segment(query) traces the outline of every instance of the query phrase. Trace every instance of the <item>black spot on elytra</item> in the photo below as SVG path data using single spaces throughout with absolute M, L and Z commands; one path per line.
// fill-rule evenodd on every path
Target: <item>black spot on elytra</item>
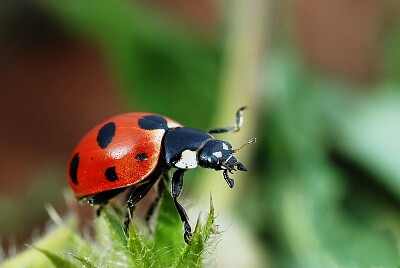
M 76 153 L 72 159 L 70 165 L 69 174 L 72 181 L 76 186 L 78 183 L 78 179 L 77 175 L 79 164 L 79 153 Z
M 115 134 L 115 131 L 116 127 L 114 122 L 110 122 L 101 127 L 101 128 L 98 133 L 97 138 L 98 145 L 103 149 L 107 147 L 111 142 Z
M 116 173 L 115 166 L 111 167 L 109 167 L 105 172 L 106 179 L 111 182 L 113 182 L 119 179 L 118 178 L 118 177 Z
M 147 159 L 148 157 L 149 156 L 145 153 L 144 152 L 140 153 L 137 153 L 135 157 L 135 158 L 137 162 L 141 162 Z
M 166 119 L 164 117 L 157 115 L 150 115 L 146 116 L 143 116 L 145 117 L 139 119 L 138 122 L 139 126 L 143 129 L 147 130 L 162 129 L 168 130 L 168 127 Z

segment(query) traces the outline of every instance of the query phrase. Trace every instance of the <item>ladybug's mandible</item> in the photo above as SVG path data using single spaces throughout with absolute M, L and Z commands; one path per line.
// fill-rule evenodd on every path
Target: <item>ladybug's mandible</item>
M 254 143 L 255 139 L 249 141 L 238 149 L 234 150 L 229 142 L 215 139 L 211 134 L 240 131 L 243 120 L 243 110 L 247 107 L 241 107 L 236 114 L 236 124 L 230 127 L 218 128 L 205 132 L 184 126 L 164 116 L 148 113 L 127 113 L 113 117 L 97 126 L 87 133 L 73 151 L 69 160 L 69 183 L 77 198 L 93 205 L 105 205 L 109 200 L 129 188 L 126 205 L 132 213 L 137 202 L 141 200 L 158 180 L 163 177 L 168 181 L 168 171 L 172 168 L 177 168 L 172 177 L 172 195 L 175 206 L 184 225 L 184 239 L 188 243 L 192 233 L 185 210 L 177 200 L 182 190 L 184 173 L 189 169 L 200 167 L 222 171 L 224 178 L 231 189 L 234 185 L 234 180 L 230 178 L 228 174 L 236 170 L 247 171 L 246 167 L 234 157 L 234 153 L 247 144 Z

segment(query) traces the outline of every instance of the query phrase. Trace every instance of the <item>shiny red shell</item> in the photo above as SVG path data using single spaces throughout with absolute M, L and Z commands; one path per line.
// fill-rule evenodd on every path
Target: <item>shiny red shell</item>
M 106 191 L 133 185 L 145 179 L 157 166 L 161 150 L 161 143 L 166 130 L 160 129 L 147 130 L 140 127 L 138 123 L 139 119 L 145 116 L 155 115 L 150 113 L 128 113 L 113 117 L 101 123 L 87 133 L 74 149 L 68 162 L 69 171 L 68 181 L 78 199 Z M 114 134 L 112 138 L 105 148 L 101 148 L 98 141 L 99 131 L 109 123 L 114 123 Z M 164 116 L 160 116 L 167 121 L 169 129 L 182 125 Z M 107 178 L 105 174 L 109 171 L 113 171 L 112 176 Z

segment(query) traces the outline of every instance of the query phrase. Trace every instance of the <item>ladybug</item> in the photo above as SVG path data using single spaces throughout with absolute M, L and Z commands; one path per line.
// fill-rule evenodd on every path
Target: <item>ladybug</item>
M 236 124 L 230 127 L 218 128 L 205 132 L 196 129 L 183 126 L 179 123 L 165 116 L 149 113 L 128 113 L 115 116 L 98 125 L 86 134 L 73 151 L 69 160 L 68 169 L 68 181 L 77 198 L 92 205 L 100 205 L 100 208 L 111 199 L 124 191 L 128 190 L 126 206 L 131 214 L 135 206 L 148 192 L 157 181 L 163 177 L 168 181 L 168 171 L 172 168 L 177 168 L 172 177 L 172 195 L 175 206 L 184 226 L 184 240 L 188 244 L 192 233 L 187 214 L 182 206 L 177 200 L 182 190 L 184 173 L 189 169 L 200 167 L 222 171 L 223 177 L 230 187 L 234 187 L 234 180 L 230 178 L 228 174 L 236 170 L 247 171 L 246 167 L 235 158 L 234 154 L 247 144 L 254 143 L 255 139 L 250 140 L 235 151 L 228 142 L 215 139 L 211 134 L 240 131 L 243 120 L 243 110 L 247 107 L 241 107 L 236 114 Z M 127 216 L 127 222 L 126 229 L 129 225 L 129 216 Z

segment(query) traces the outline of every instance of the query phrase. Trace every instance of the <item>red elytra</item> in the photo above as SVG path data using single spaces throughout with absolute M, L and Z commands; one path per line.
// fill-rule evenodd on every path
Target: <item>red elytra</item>
M 157 165 L 161 150 L 161 143 L 166 130 L 164 129 L 145 130 L 138 125 L 138 120 L 146 116 L 155 115 L 150 113 L 125 113 L 111 118 L 99 124 L 87 133 L 74 149 L 69 160 L 68 181 L 75 194 L 78 199 L 106 191 L 130 186 L 139 183 L 144 179 L 154 170 Z M 164 116 L 162 116 L 167 122 L 171 129 L 182 125 Z

